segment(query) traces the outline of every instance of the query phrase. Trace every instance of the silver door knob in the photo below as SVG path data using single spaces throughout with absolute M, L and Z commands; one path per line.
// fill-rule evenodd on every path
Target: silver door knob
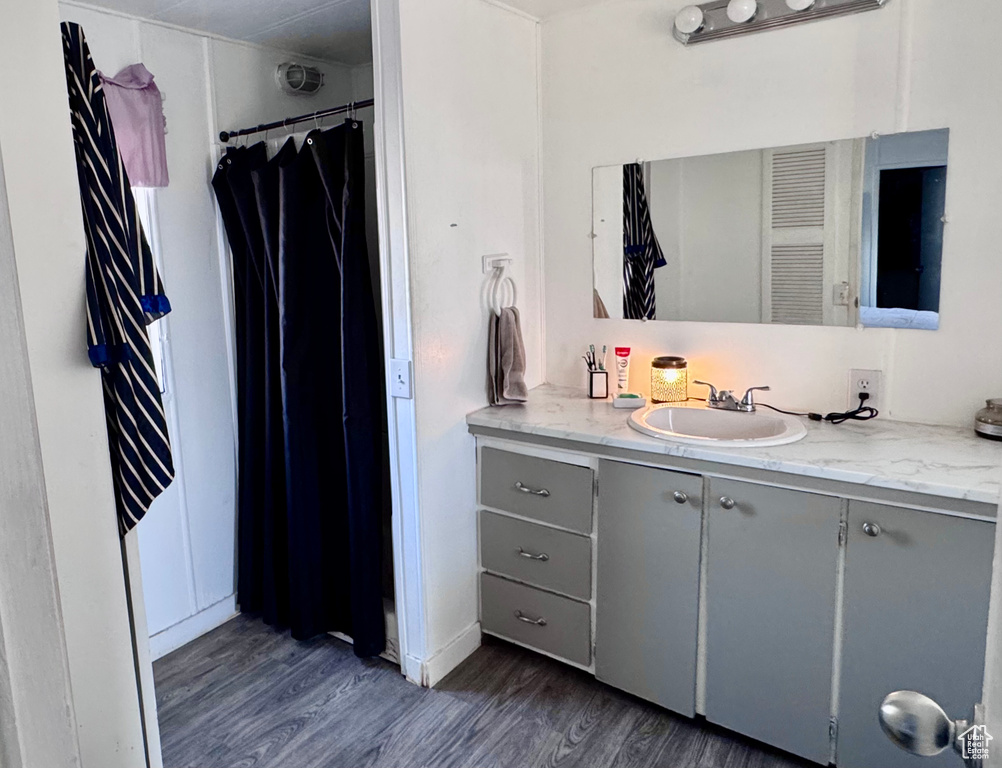
M 680 504 L 684 504 L 688 502 L 688 496 L 686 493 L 679 491 L 675 491 L 673 494 L 673 499 L 676 503 Z
M 883 700 L 879 710 L 879 721 L 883 731 L 899 748 L 917 755 L 928 757 L 937 755 L 952 746 L 963 755 L 963 739 L 957 739 L 967 733 L 970 723 L 965 720 L 952 720 L 933 699 L 914 691 L 898 691 L 890 694 Z
M 865 522 L 862 527 L 863 532 L 868 536 L 873 537 L 877 537 L 881 534 L 881 529 L 878 524 L 869 522 Z
M 732 510 L 736 505 L 734 500 L 726 496 L 722 496 L 719 501 L 721 507 L 726 510 Z

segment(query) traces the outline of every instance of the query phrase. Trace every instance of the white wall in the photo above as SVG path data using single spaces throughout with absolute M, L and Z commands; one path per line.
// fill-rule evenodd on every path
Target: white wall
M 1002 73 L 994 34 L 1002 22 L 1002 5 L 985 0 L 966 3 L 974 25 L 951 22 L 952 4 L 928 0 L 895 0 L 879 11 L 685 49 L 669 36 L 672 19 L 679 6 L 655 0 L 621 0 L 558 16 L 542 24 L 543 135 L 546 292 L 547 380 L 584 387 L 580 353 L 588 343 L 634 346 L 633 388 L 648 389 L 647 360 L 658 354 L 685 354 L 695 375 L 727 387 L 772 384 L 771 403 L 822 410 L 847 404 L 848 368 L 883 368 L 885 414 L 897 419 L 964 425 L 1002 382 L 1002 346 L 984 342 L 1002 332 L 1002 302 L 996 297 L 1002 274 L 997 248 L 1002 238 L 1002 181 L 986 154 L 1002 121 L 1002 101 L 990 98 Z M 689 323 L 644 323 L 591 320 L 591 168 L 646 158 L 699 155 L 910 130 L 951 128 L 947 231 L 943 263 L 942 322 L 938 332 Z
M 80 765 L 79 741 L 72 697 L 62 613 L 60 607 L 42 461 L 31 382 L 3 170 L 0 161 L 0 349 L 4 349 L 4 364 L 0 369 L 0 509 L 0 765 L 4 768 L 27 768 L 34 765 L 73 768 Z M 5 42 L 0 32 L 0 46 Z
M 145 762 L 137 691 L 99 372 L 90 365 L 86 352 L 84 301 L 85 245 L 68 105 L 56 0 L 35 0 L 29 3 L 6 4 L 0 32 L 0 65 L 7 72 L 24 71 L 25 62 L 31 62 L 31 77 L 8 77 L 0 80 L 0 136 L 38 432 L 78 734 L 83 768 L 133 768 Z M 38 657 L 20 655 L 9 660 L 23 672 L 31 670 Z M 34 765 L 66 765 L 65 761 L 39 759 Z M 53 730 L 54 749 L 63 736 Z
M 505 251 L 514 257 L 513 275 L 519 287 L 530 386 L 542 381 L 539 287 L 539 245 L 536 23 L 524 17 L 478 0 L 400 0 L 409 245 L 416 398 L 418 475 L 427 657 L 433 656 L 458 637 L 477 630 L 475 448 L 464 421 L 467 413 L 485 405 L 487 311 L 481 295 L 484 278 L 480 257 Z
M 165 96 L 170 187 L 154 192 L 163 265 L 162 275 L 174 310 L 165 320 L 169 342 L 167 409 L 178 477 L 153 506 L 138 530 L 143 589 L 154 658 L 170 651 L 232 615 L 235 603 L 235 431 L 232 401 L 228 294 L 224 290 L 217 236 L 216 205 L 209 182 L 214 169 L 212 144 L 221 129 L 236 129 L 343 103 L 351 98 L 351 74 L 348 68 L 249 44 L 225 40 L 72 3 L 60 5 L 63 18 L 82 24 L 97 68 L 111 75 L 130 63 L 144 61 Z M 313 99 L 282 94 L 274 80 L 275 66 L 290 59 L 320 66 L 326 73 L 326 87 Z

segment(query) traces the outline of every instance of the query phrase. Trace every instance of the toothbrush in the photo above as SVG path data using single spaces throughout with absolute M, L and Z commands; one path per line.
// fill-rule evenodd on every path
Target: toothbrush
M 602 352 L 603 355 L 601 363 L 599 365 L 600 370 L 606 370 L 607 352 L 607 345 L 603 345 Z

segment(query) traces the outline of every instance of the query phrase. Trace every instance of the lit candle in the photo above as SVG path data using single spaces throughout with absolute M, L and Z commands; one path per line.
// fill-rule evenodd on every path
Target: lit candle
M 652 362 L 651 375 L 651 399 L 653 403 L 666 403 L 683 402 L 688 399 L 688 391 L 687 362 L 683 357 L 668 356 L 656 357 Z

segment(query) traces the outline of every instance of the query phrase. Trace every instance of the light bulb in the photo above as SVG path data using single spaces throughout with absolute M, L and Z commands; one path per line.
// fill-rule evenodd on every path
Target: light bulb
M 727 15 L 730 21 L 737 23 L 744 23 L 753 19 L 757 12 L 758 8 L 757 0 L 730 0 L 727 7 Z
M 701 9 L 694 5 L 690 5 L 683 8 L 679 11 L 675 18 L 674 24 L 679 33 L 688 35 L 697 32 L 703 27 L 704 19 L 703 13 Z
M 810 9 L 815 4 L 815 0 L 786 0 L 787 7 L 794 11 L 802 11 Z

